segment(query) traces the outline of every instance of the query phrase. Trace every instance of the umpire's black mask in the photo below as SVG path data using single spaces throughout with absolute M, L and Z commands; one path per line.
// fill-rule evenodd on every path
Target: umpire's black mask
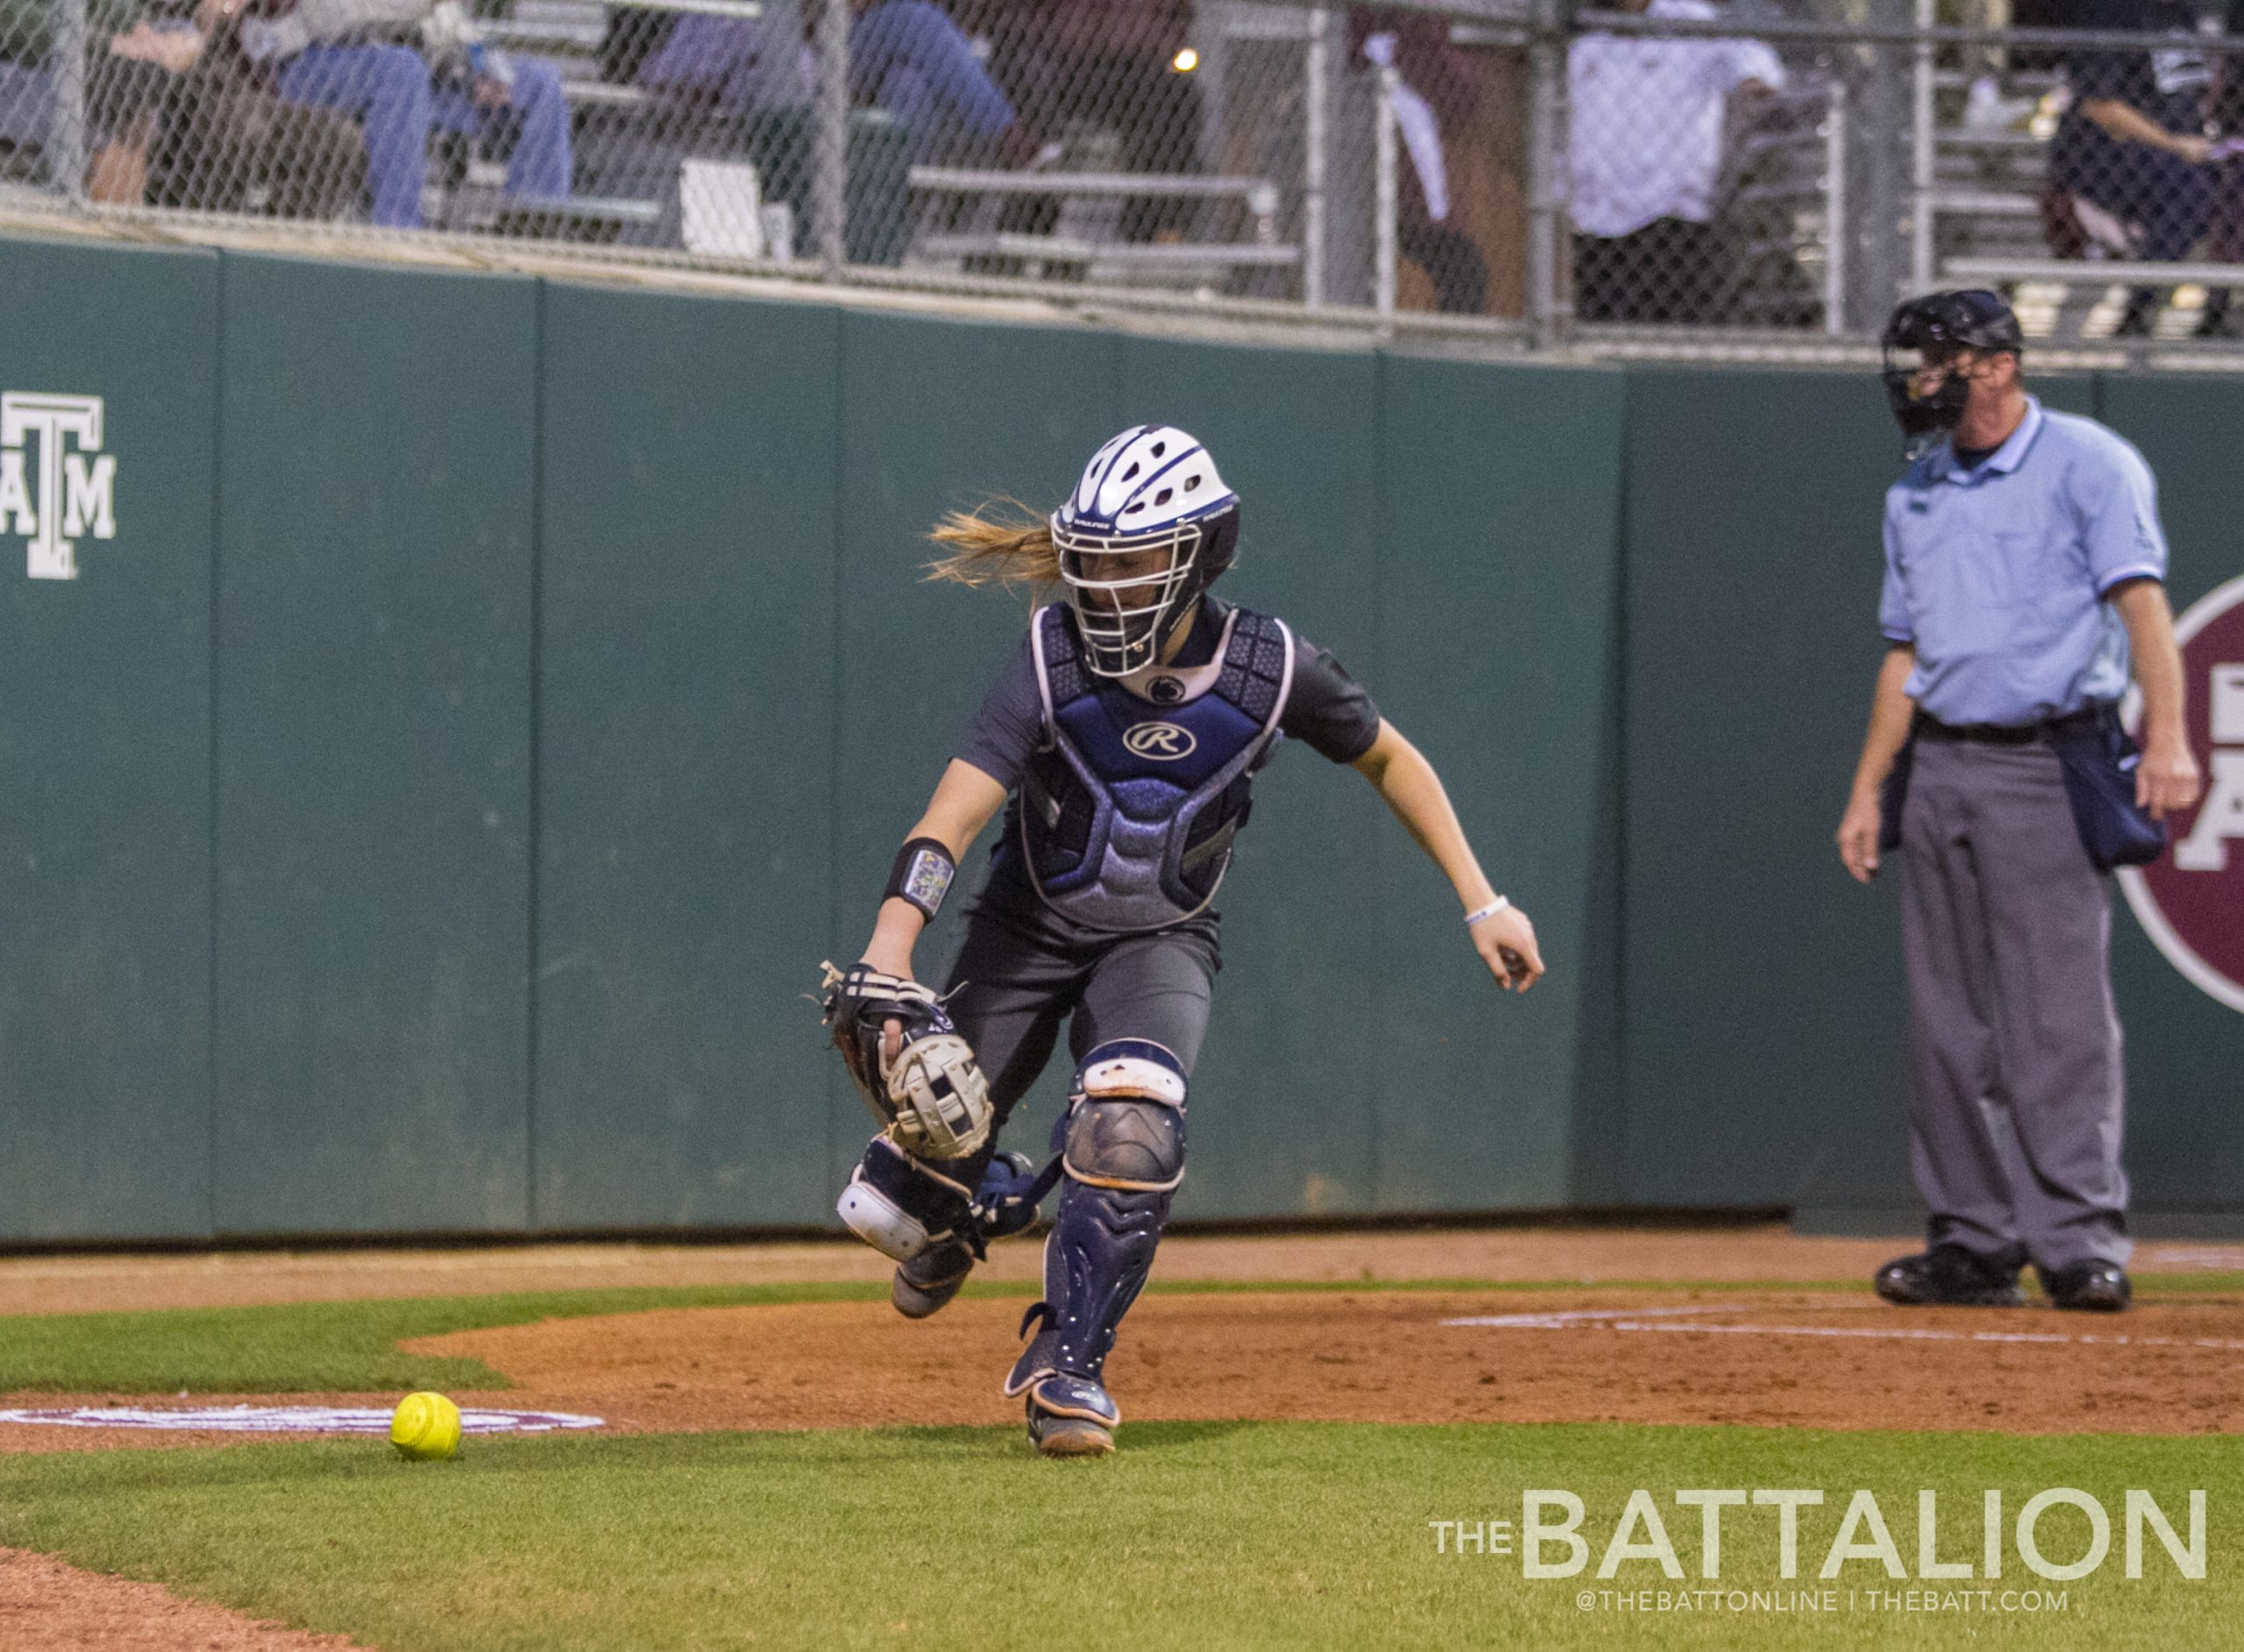
M 2022 354 L 2022 336 L 2015 314 L 1999 295 L 1985 289 L 1960 289 L 1935 293 L 1907 301 L 1897 308 L 1883 336 L 1883 381 L 1912 458 L 1956 427 L 1969 400 L 1970 384 L 1963 375 L 1953 371 L 1939 372 L 1936 381 L 1925 386 L 1926 372 L 1962 350 Z

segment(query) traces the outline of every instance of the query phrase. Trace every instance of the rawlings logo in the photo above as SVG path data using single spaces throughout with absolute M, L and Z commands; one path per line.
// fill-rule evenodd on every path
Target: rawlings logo
M 1189 731 L 1170 722 L 1154 721 L 1134 725 L 1124 737 L 1125 747 L 1134 755 L 1157 762 L 1175 761 L 1189 755 L 1197 748 L 1196 737 Z

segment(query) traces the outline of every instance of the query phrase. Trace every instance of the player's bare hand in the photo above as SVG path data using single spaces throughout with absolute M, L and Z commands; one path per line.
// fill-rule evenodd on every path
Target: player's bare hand
M 2138 764 L 2136 780 L 2136 804 L 2156 819 L 2163 819 L 2169 812 L 2187 809 L 2198 802 L 2202 784 L 2202 774 L 2185 741 L 2177 736 L 2153 737 L 2148 741 Z
M 1501 987 L 1507 990 L 1527 991 L 1545 972 L 1531 921 L 1516 906 L 1508 906 L 1473 925 L 1468 932 L 1475 948 Z
M 1879 867 L 1878 842 L 1882 824 L 1882 812 L 1879 798 L 1874 791 L 1852 796 L 1836 834 L 1839 852 L 1847 871 L 1859 882 L 1867 884 L 1873 879 Z

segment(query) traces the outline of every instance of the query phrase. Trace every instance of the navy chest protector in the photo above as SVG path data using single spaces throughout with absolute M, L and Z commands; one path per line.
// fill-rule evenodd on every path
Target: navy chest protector
M 1021 848 L 1031 880 L 1048 905 L 1083 926 L 1117 932 L 1154 930 L 1194 915 L 1208 905 L 1228 866 L 1234 838 L 1248 816 L 1251 777 L 1272 753 L 1293 672 L 1292 637 L 1280 620 L 1241 609 L 1231 610 L 1216 659 L 1205 667 L 1155 672 L 1172 703 L 1158 703 L 1086 670 L 1065 611 L 1053 605 L 1033 616 L 1033 643 L 1045 710 L 1047 745 L 1033 757 L 1024 775 L 1018 812 Z

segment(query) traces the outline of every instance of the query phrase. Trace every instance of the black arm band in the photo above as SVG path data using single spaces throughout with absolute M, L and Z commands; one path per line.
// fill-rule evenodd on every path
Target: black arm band
M 907 840 L 898 854 L 883 898 L 900 898 L 920 909 L 931 920 L 935 917 L 955 874 L 955 864 L 945 846 L 932 838 L 920 837 Z

